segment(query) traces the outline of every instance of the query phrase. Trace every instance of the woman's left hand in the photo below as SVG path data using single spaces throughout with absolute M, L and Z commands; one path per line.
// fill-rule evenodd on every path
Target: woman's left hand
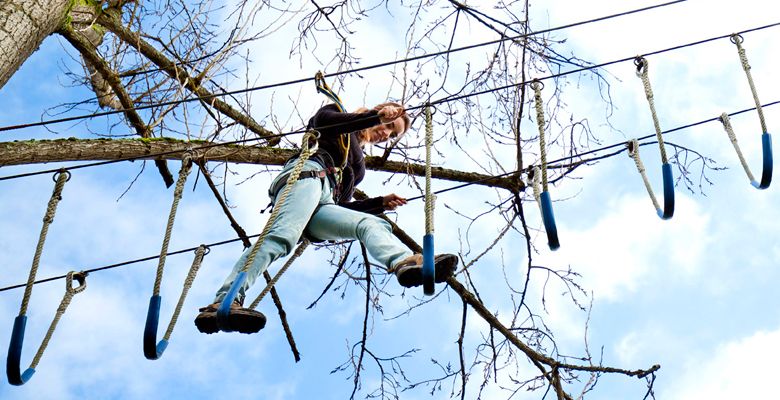
M 383 196 L 383 208 L 386 210 L 394 210 L 399 206 L 407 204 L 407 200 L 393 193 Z

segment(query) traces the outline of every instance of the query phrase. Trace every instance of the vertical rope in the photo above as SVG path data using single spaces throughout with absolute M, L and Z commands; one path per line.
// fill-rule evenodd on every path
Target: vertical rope
M 248 255 L 245 263 L 240 272 L 246 272 L 254 260 L 259 249 L 264 241 L 274 222 L 277 217 L 282 204 L 284 203 L 292 188 L 297 181 L 307 159 L 317 151 L 318 145 L 315 139 L 313 148 L 309 148 L 309 141 L 316 138 L 315 131 L 307 131 L 302 140 L 301 151 L 296 164 L 289 175 L 286 185 L 283 191 L 279 196 L 278 203 L 273 209 L 260 236 L 251 249 Z
M 74 295 L 80 293 L 86 289 L 86 273 L 75 273 L 72 271 L 66 275 L 66 292 L 57 310 L 54 318 L 29 368 L 35 369 L 43 355 L 56 328 L 60 319 L 67 309 Z M 74 288 L 72 282 L 74 277 L 80 282 L 79 286 Z
M 736 151 L 742 166 L 749 178 L 751 182 L 755 181 L 754 177 L 738 144 L 736 136 L 730 123 L 730 119 L 727 113 L 724 112 L 720 117 L 720 121 L 721 121 L 733 146 Z
M 742 46 L 743 38 L 738 34 L 733 34 L 731 37 L 731 41 L 736 45 L 741 63 L 746 75 L 756 107 L 761 126 L 762 132 L 766 133 L 767 129 L 762 107 L 758 97 L 757 91 L 752 78 L 750 71 L 751 68 L 748 62 L 745 50 Z
M 48 231 L 49 226 L 53 221 L 59 201 L 62 199 L 61 194 L 65 184 L 70 178 L 70 173 L 65 170 L 61 170 L 54 174 L 55 185 L 43 219 L 43 223 L 28 279 L 23 297 L 19 315 L 21 316 L 25 315 L 29 304 L 29 300 L 31 296 L 33 284 L 38 270 L 41 256 Z
M 430 103 L 425 108 L 425 129 L 426 151 L 425 178 L 425 220 L 426 234 L 433 233 L 434 229 L 433 215 L 435 204 L 435 194 L 432 193 L 431 186 L 431 150 L 433 142 L 433 124 Z
M 308 240 L 304 239 L 298 246 L 293 254 L 287 261 L 283 266 L 272 279 L 268 282 L 266 286 L 251 304 L 249 307 L 250 309 L 254 309 L 258 306 L 261 301 L 271 290 L 282 276 L 292 264 L 304 251 L 310 243 Z
M 174 196 L 170 211 L 159 259 L 153 291 L 153 295 L 159 295 L 168 248 L 179 202 L 182 196 L 184 186 L 192 165 L 191 154 L 185 153 L 182 158 L 182 164 L 176 186 L 174 192 Z
M 656 210 L 661 210 L 660 205 L 654 193 L 651 185 L 646 174 L 646 171 L 639 154 L 639 145 L 637 139 L 633 139 L 627 144 L 629 157 L 633 159 L 640 174 L 642 178 L 647 191 L 649 195 Z
M 637 75 L 642 81 L 645 93 L 651 112 L 654 126 L 663 164 L 668 164 L 668 159 L 664 143 L 661 129 L 655 106 L 653 93 L 649 79 L 649 62 L 643 57 L 638 57 L 634 60 L 637 67 Z
M 531 178 L 534 197 L 541 212 L 541 203 L 540 198 L 541 192 L 540 188 L 541 174 L 540 168 L 536 165 L 532 170 L 532 174 Z
M 173 330 L 176 324 L 187 295 L 193 283 L 208 248 L 204 245 L 200 245 L 196 250 L 192 264 L 183 285 L 183 290 L 180 296 L 171 320 L 164 335 L 163 340 L 169 341 Z
M 540 153 L 541 161 L 541 171 L 542 191 L 548 191 L 547 166 L 547 162 L 546 145 L 544 133 L 545 127 L 545 121 L 543 108 L 543 104 L 541 96 L 541 90 L 543 86 L 537 79 L 531 83 L 531 86 L 534 91 L 534 95 L 536 115 L 537 124 L 539 132 Z

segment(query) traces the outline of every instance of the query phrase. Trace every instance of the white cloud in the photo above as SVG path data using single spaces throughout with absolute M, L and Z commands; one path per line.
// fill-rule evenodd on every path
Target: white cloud
M 564 224 L 559 227 L 562 243 L 560 250 L 553 252 L 544 252 L 538 259 L 540 263 L 564 268 L 569 265 L 583 275 L 584 287 L 596 293 L 597 299 L 616 301 L 642 287 L 647 276 L 653 270 L 675 275 L 696 275 L 702 267 L 700 260 L 710 240 L 708 232 L 709 217 L 703 213 L 696 202 L 678 191 L 675 216 L 670 221 L 662 221 L 656 216 L 649 197 L 633 194 L 611 199 L 603 209 L 604 213 L 586 229 L 575 231 L 567 230 Z M 696 237 L 695 241 L 675 240 L 686 237 Z
M 775 391 L 776 361 L 780 356 L 780 348 L 776 345 L 780 339 L 780 330 L 773 331 L 760 331 L 746 337 L 722 344 L 707 358 L 688 359 L 686 371 L 680 376 L 668 377 L 674 380 L 669 390 L 658 390 L 662 398 L 685 400 L 696 400 L 700 399 L 717 400 L 772 398 L 770 394 Z

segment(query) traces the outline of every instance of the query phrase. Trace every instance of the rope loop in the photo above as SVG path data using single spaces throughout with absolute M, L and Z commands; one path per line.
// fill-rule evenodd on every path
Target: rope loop
M 66 292 L 73 295 L 79 293 L 83 292 L 86 288 L 86 278 L 89 274 L 85 272 L 76 272 L 70 271 L 66 276 Z M 73 287 L 73 282 L 74 278 L 78 282 L 79 286 Z
M 156 338 L 159 321 L 161 298 L 158 294 L 153 295 L 150 299 L 143 339 L 143 347 L 145 357 L 150 360 L 157 360 L 162 356 L 168 345 L 171 336 L 183 307 L 184 302 L 201 266 L 203 258 L 209 251 L 209 247 L 203 244 L 196 248 L 194 258 L 192 264 L 184 281 L 182 291 L 174 311 L 163 338 L 158 343 Z
M 22 385 L 28 381 L 33 375 L 46 349 L 61 318 L 66 311 L 74 295 L 83 292 L 86 288 L 86 279 L 87 273 L 70 271 L 66 276 L 66 290 L 46 334 L 37 351 L 29 367 L 22 374 L 20 363 L 21 356 L 27 319 L 26 315 L 21 314 L 15 318 L 7 359 L 7 377 L 10 384 L 18 386 Z M 73 282 L 74 278 L 80 284 L 74 288 Z

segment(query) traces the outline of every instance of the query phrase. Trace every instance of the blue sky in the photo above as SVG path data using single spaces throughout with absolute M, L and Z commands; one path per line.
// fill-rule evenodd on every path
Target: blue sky
M 543 309 L 539 294 L 546 281 L 543 275 L 533 275 L 530 302 L 555 333 L 560 354 L 583 355 L 586 341 L 592 355 L 603 354 L 603 364 L 630 369 L 662 365 L 654 388 L 658 399 L 714 399 L 757 398 L 773 392 L 773 366 L 780 337 L 780 311 L 774 285 L 779 281 L 778 198 L 776 184 L 764 191 L 752 189 L 720 124 L 711 123 L 667 135 L 666 141 L 699 151 L 727 170 L 706 173 L 713 183 L 691 193 L 678 185 L 675 217 L 667 222 L 658 219 L 632 162 L 624 153 L 580 170 L 551 188 L 562 246 L 558 252 L 547 250 L 543 230 L 536 230 L 534 264 L 578 271 L 585 294 L 576 298 L 592 308 L 588 315 L 574 306 L 556 280 L 549 281 Z M 165 355 L 155 362 L 143 358 L 141 339 L 156 261 L 90 275 L 87 290 L 73 300 L 32 380 L 22 387 L 0 384 L 1 399 L 151 398 L 344 399 L 352 390 L 348 375 L 329 372 L 348 359 L 350 347 L 360 340 L 365 297 L 363 290 L 351 284 L 325 298 L 313 310 L 306 310 L 332 276 L 326 249 L 310 249 L 278 285 L 303 361 L 294 363 L 272 305 L 265 300 L 259 308 L 269 317 L 269 326 L 258 335 L 200 335 L 191 323 L 197 307 L 208 303 L 242 248 L 238 244 L 216 247 L 207 255 Z M 141 168 L 138 162 L 78 170 L 67 185 L 44 252 L 39 278 L 158 254 L 171 199 L 150 163 L 123 199 L 117 201 Z M 554 37 L 568 40 L 563 48 L 595 64 L 776 22 L 777 6 L 759 0 L 734 1 L 696 1 L 555 33 Z M 727 39 L 650 57 L 650 74 L 663 130 L 754 106 L 734 46 Z M 401 291 L 393 279 L 384 279 L 387 294 L 381 300 L 384 313 L 371 319 L 369 345 L 385 358 L 418 347 L 415 357 L 402 360 L 408 375 L 426 379 L 440 375 L 429 359 L 456 364 L 462 302 L 447 292 L 407 314 L 406 309 L 420 301 L 421 293 Z M 587 119 L 603 145 L 654 133 L 640 81 L 630 62 L 607 67 L 615 109 L 608 121 L 592 78 L 571 79 L 562 99 L 575 116 Z M 0 247 L 6 266 L 0 278 L 0 287 L 25 282 L 45 207 L 52 188 L 50 176 L 0 182 L 0 216 L 5 231 Z M 72 66 L 59 39 L 49 38 L 2 90 L 6 106 L 0 109 L 0 126 L 36 120 L 46 108 L 90 96 L 84 89 L 63 87 L 62 62 Z M 439 196 L 437 207 L 437 248 L 475 257 L 497 233 L 500 217 L 485 218 L 470 228 L 468 242 L 456 238 L 470 227 L 446 207 L 476 212 L 496 197 L 492 190 L 474 187 Z M 488 308 L 507 318 L 513 308 L 502 277 L 521 286 L 527 257 L 523 238 L 512 232 L 470 271 Z M 170 248 L 174 250 L 234 237 L 232 230 L 202 180 L 193 191 L 193 174 L 182 201 Z M 542 29 L 654 3 L 609 1 L 566 1 L 532 3 L 533 29 Z M 764 103 L 779 100 L 776 47 L 780 27 L 745 35 L 745 46 L 760 97 Z M 33 292 L 21 367 L 28 365 L 63 293 L 63 281 L 37 285 Z M 290 60 L 290 68 L 267 67 L 259 54 L 288 54 L 287 38 L 271 38 L 257 43 L 249 80 L 265 83 L 307 76 L 321 65 Z M 236 217 L 249 232 L 259 232 L 267 215 L 258 212 L 266 204 L 267 173 L 228 190 Z M 364 65 L 387 60 L 403 48 L 404 25 L 385 22 L 354 41 Z M 296 99 L 303 119 L 322 102 L 308 86 L 279 90 L 272 101 L 262 92 L 253 94 L 253 111 L 258 118 L 277 112 L 283 122 L 293 112 L 285 101 Z M 348 109 L 398 95 L 399 87 L 380 87 L 389 71 L 379 70 L 346 80 Z M 169 256 L 163 285 L 161 325 L 167 324 L 192 256 Z M 759 126 L 755 111 L 731 119 L 754 174 L 760 174 Z M 642 399 L 644 382 L 621 376 L 605 376 L 587 399 Z M 0 293 L 1 343 L 8 343 L 23 291 L 19 289 Z M 362 189 L 375 196 L 390 191 L 409 196 L 418 195 L 408 182 L 372 172 Z M 40 128 L 4 134 L 7 140 L 26 138 L 87 137 L 82 126 L 59 125 L 56 134 Z M 415 201 L 392 217 L 417 238 L 423 236 L 422 205 Z M 660 163 L 655 146 L 644 146 L 641 153 L 656 192 L 660 192 Z M 470 162 L 455 150 L 444 148 L 438 165 L 459 169 Z M 471 312 L 466 342 L 476 344 L 485 332 L 485 325 Z M 429 396 L 430 387 L 403 392 L 401 399 L 448 398 L 448 387 Z M 364 387 L 370 391 L 378 384 L 376 366 L 368 365 Z M 776 105 L 765 110 L 770 132 L 780 121 Z M 532 227 L 542 229 L 536 207 L 525 207 Z M 467 399 L 475 395 L 482 371 L 474 369 Z M 463 44 L 493 38 L 476 28 Z M 44 167 L 3 167 L 0 176 Z M 484 398 L 506 398 L 510 395 L 491 386 Z M 242 165 L 235 170 L 243 178 L 262 169 Z M 480 57 L 466 54 L 453 58 L 456 67 Z M 519 393 L 512 398 L 537 399 L 540 393 Z M 463 141 L 477 150 L 480 145 L 473 134 Z M 508 383 L 509 373 L 499 375 L 499 385 Z M 576 396 L 583 384 L 570 387 Z M 169 162 L 175 175 L 179 163 Z M 467 360 L 477 357 L 471 347 Z M 451 184 L 435 182 L 437 189 Z

